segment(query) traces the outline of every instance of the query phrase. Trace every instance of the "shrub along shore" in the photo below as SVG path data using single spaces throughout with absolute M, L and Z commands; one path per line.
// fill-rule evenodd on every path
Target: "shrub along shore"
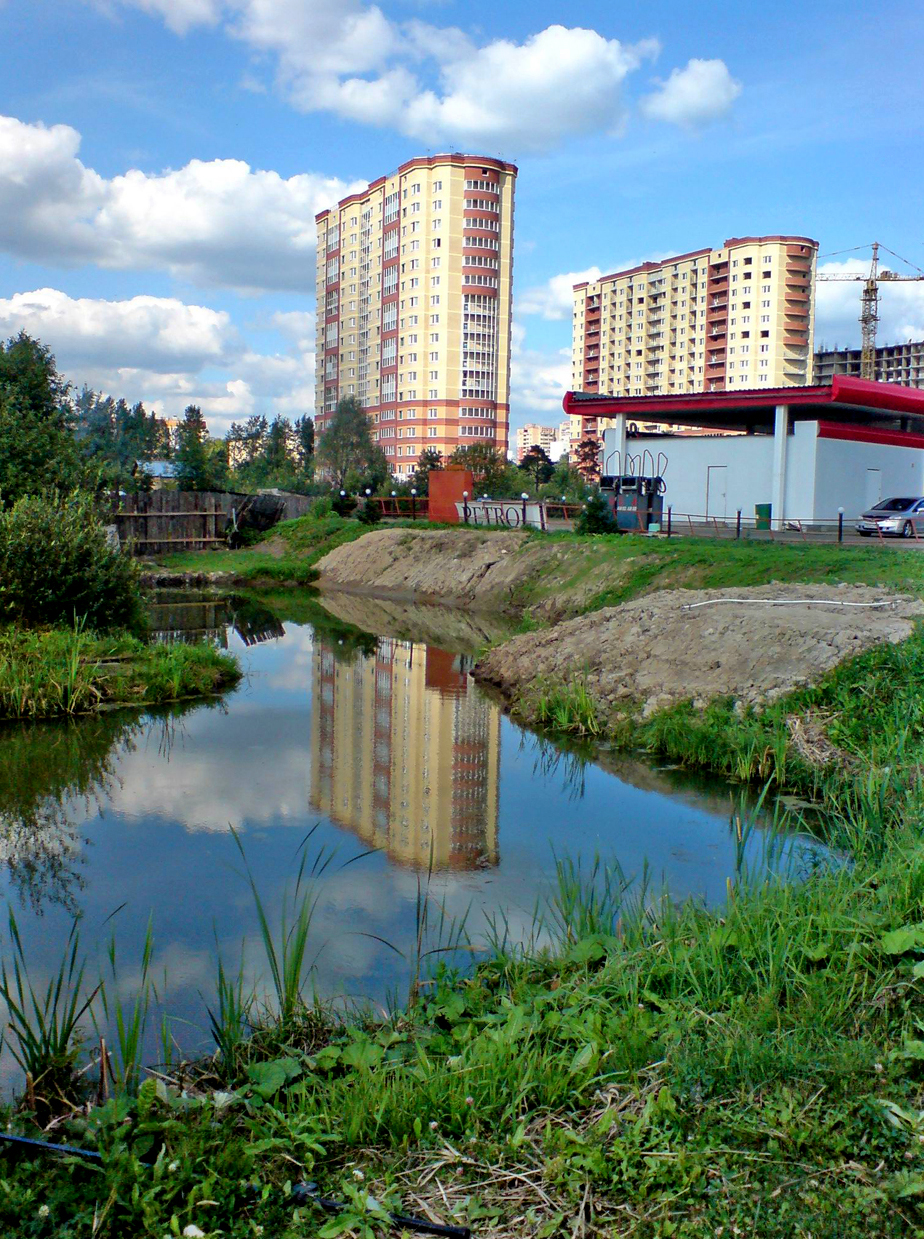
M 314 890 L 305 884 L 281 918 L 261 906 L 267 996 L 255 1000 L 232 970 L 216 962 L 212 996 L 205 995 L 218 1051 L 208 1062 L 141 1071 L 138 1054 L 148 984 L 123 1014 L 105 1072 L 78 1076 L 72 1025 L 95 986 L 72 944 L 56 988 L 31 994 L 25 961 L 8 951 L 3 987 L 20 1011 L 7 1037 L 30 1075 L 15 1130 L 101 1153 L 101 1163 L 25 1157 L 7 1163 L 0 1177 L 0 1230 L 31 1236 L 368 1236 L 393 1233 L 386 1212 L 420 1215 L 471 1228 L 478 1237 L 758 1235 L 762 1238 L 924 1235 L 924 790 L 924 636 L 873 650 L 769 708 L 740 714 L 727 702 L 674 708 L 612 739 L 812 800 L 833 858 L 787 882 L 737 874 L 721 911 L 677 905 L 655 888 L 629 888 L 617 869 L 562 861 L 531 943 L 512 943 L 500 925 L 471 975 L 426 974 L 424 956 L 410 963 L 408 1002 L 391 1014 L 337 1013 L 309 995 Z M 714 585 L 737 584 L 761 566 L 735 547 L 722 580 L 723 547 L 683 548 L 684 568 L 695 552 Z M 594 703 L 579 695 L 550 704 L 549 722 L 593 733 Z M 917 560 L 913 553 L 881 555 L 882 570 L 916 588 Z M 333 1217 L 291 1191 L 302 1179 L 345 1206 Z M 825 748 L 804 728 L 798 740 L 786 719 L 824 719 Z M 650 585 L 651 554 L 640 548 L 638 592 Z M 801 562 L 786 549 L 812 580 L 822 575 L 811 550 Z M 618 588 L 632 589 L 631 565 Z

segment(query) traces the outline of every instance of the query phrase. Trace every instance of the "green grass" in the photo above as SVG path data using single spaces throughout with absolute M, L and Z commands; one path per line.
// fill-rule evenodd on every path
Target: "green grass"
M 241 676 L 236 659 L 209 644 L 148 645 L 128 635 L 101 637 L 79 629 L 26 629 L 10 626 L 0 629 L 0 719 L 40 719 L 89 713 L 103 706 L 160 704 L 219 692 L 235 684 Z

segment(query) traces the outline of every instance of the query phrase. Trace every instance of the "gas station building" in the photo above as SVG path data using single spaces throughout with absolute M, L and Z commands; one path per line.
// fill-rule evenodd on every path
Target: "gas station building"
M 643 474 L 660 456 L 664 506 L 679 514 L 721 519 L 754 517 L 757 505 L 770 505 L 773 528 L 787 521 L 816 522 L 836 520 L 840 507 L 849 521 L 886 496 L 924 496 L 924 390 L 836 375 L 830 385 L 640 397 L 616 397 L 569 391 L 562 402 L 566 413 L 589 419 L 613 419 L 611 428 L 604 431 L 599 467 L 603 475 Z M 635 426 L 655 420 L 716 433 L 696 436 L 635 433 Z

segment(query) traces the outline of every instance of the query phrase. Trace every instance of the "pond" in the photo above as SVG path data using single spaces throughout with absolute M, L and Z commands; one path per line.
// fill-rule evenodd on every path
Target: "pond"
M 222 699 L 149 714 L 118 711 L 54 725 L 11 726 L 0 732 L 0 855 L 5 893 L 16 916 L 33 982 L 52 975 L 76 914 L 89 974 L 110 970 L 106 945 L 115 938 L 118 990 L 129 1000 L 137 987 L 146 932 L 151 925 L 156 996 L 149 1027 L 167 1010 L 176 1043 L 187 1055 L 209 1049 L 207 1006 L 213 1003 L 218 958 L 263 993 L 268 982 L 248 870 L 275 924 L 303 864 L 325 866 L 311 929 L 315 987 L 322 996 L 384 1004 L 404 998 L 415 953 L 421 899 L 430 900 L 427 948 L 447 943 L 463 921 L 472 944 L 485 943 L 492 925 L 526 941 L 553 885 L 556 856 L 602 860 L 674 897 L 719 902 L 743 857 L 751 867 L 800 872 L 821 854 L 809 838 L 772 832 L 766 810 L 740 840 L 740 822 L 755 806 L 739 788 L 629 756 L 571 752 L 516 725 L 469 677 L 475 650 L 504 635 L 504 622 L 441 608 L 342 595 L 281 597 L 277 607 L 240 599 L 199 599 L 187 594 L 161 597 L 151 616 L 161 640 L 209 634 L 240 656 L 247 673 L 239 688 Z

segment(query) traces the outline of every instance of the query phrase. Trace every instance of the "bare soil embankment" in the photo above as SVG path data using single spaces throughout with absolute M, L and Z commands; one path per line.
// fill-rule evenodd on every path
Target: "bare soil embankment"
M 318 563 L 321 589 L 335 589 L 393 598 L 429 600 L 452 604 L 474 604 L 486 609 L 507 610 L 517 589 L 542 571 L 542 563 L 548 559 L 548 551 L 539 543 L 528 544 L 528 535 L 516 532 L 454 531 L 378 530 L 330 552 Z
M 559 624 L 546 631 L 519 636 L 490 651 L 475 667 L 476 678 L 495 687 L 523 718 L 536 719 L 539 695 L 553 687 L 582 679 L 604 723 L 640 706 L 644 716 L 685 699 L 704 706 L 711 698 L 730 696 L 745 703 L 761 703 L 813 682 L 838 663 L 883 642 L 899 643 L 911 635 L 915 619 L 924 615 L 924 602 L 864 586 L 773 585 L 745 589 L 664 591 Z M 721 601 L 730 597 L 747 601 Z

